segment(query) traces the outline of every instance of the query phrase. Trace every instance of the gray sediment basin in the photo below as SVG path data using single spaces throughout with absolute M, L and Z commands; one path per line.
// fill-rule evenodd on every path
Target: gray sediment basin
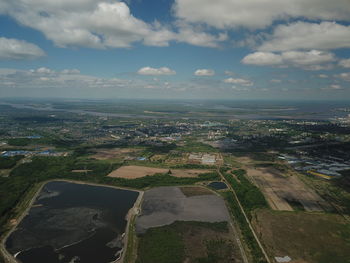
M 148 190 L 144 193 L 140 216 L 136 220 L 136 233 L 144 233 L 149 228 L 166 225 L 168 225 L 176 221 L 190 221 L 217 222 L 228 221 L 231 219 L 224 201 L 219 195 L 202 195 L 186 197 L 178 187 L 159 187 Z

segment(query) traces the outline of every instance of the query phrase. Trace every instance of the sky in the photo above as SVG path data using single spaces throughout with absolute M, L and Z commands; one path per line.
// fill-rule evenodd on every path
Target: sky
M 107 98 L 168 99 L 210 99 L 317 100 L 350 100 L 350 0 L 147 0 L 1 0 L 0 5 L 0 97 L 78 98 L 101 99 Z

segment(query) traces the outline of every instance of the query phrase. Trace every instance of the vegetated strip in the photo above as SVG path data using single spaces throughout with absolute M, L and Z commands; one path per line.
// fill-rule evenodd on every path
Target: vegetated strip
M 229 204 L 230 210 L 239 226 L 241 232 L 245 243 L 248 247 L 252 256 L 253 262 L 260 263 L 265 263 L 270 262 L 268 256 L 263 251 L 256 238 L 243 212 L 245 211 L 251 219 L 251 211 L 256 208 L 267 207 L 267 203 L 264 197 L 256 186 L 249 182 L 249 180 L 244 177 L 245 171 L 243 170 L 236 170 L 235 173 L 238 178 L 240 182 L 233 178 L 232 174 L 226 173 L 225 169 L 220 171 L 235 193 L 230 191 L 222 192 L 223 196 Z M 242 211 L 237 199 L 235 198 L 239 198 L 243 207 L 244 211 Z

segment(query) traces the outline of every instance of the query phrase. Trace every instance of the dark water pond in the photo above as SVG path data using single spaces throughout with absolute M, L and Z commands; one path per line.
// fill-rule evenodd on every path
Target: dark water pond
M 217 190 L 227 189 L 227 185 L 223 182 L 212 182 L 208 184 L 208 186 Z
M 6 241 L 6 249 L 24 263 L 105 263 L 115 261 L 123 247 L 122 238 L 127 222 L 124 217 L 134 204 L 138 196 L 138 192 L 107 187 L 56 181 L 46 183 L 28 214 Z

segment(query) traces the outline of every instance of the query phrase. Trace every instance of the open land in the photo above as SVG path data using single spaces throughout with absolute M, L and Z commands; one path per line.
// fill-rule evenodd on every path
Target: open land
M 171 175 L 177 177 L 197 177 L 201 174 L 209 173 L 213 171 L 206 169 L 171 169 Z
M 111 149 L 91 149 L 95 152 L 91 157 L 95 159 L 102 160 L 113 159 L 120 158 L 124 158 L 128 156 L 129 155 L 133 155 L 140 151 L 140 149 L 132 148 L 113 148 Z
M 123 166 L 112 172 L 107 176 L 112 177 L 118 177 L 130 179 L 139 178 L 149 175 L 168 173 L 169 169 L 158 168 L 141 166 Z
M 198 177 L 198 175 L 208 173 L 212 172 L 210 171 L 212 170 L 205 169 L 168 169 L 151 167 L 141 166 L 129 165 L 131 166 L 123 166 L 114 171 L 113 171 L 107 176 L 113 177 L 117 177 L 130 179 L 139 178 L 149 175 L 160 174 L 168 173 L 169 171 L 170 170 L 172 176 L 181 178 L 182 177 Z
M 288 107 L 249 104 L 238 107 L 236 102 L 173 104 L 168 102 L 164 104 L 119 102 L 37 102 L 21 108 L 22 102 L 0 105 L 0 223 L 1 241 L 25 213 L 29 197 L 33 196 L 38 184 L 46 180 L 65 179 L 118 186 L 134 189 L 149 189 L 154 187 L 175 185 L 179 187 L 154 188 L 148 191 L 149 195 L 145 197 L 140 217 L 130 214 L 127 254 L 133 259 L 124 263 L 145 262 L 187 263 L 194 262 L 240 262 L 242 253 L 245 262 L 275 262 L 274 257 L 291 256 L 291 263 L 349 263 L 349 228 L 350 196 L 346 183 L 350 181 L 350 107 L 322 104 L 317 114 L 318 106 L 310 103 Z M 220 192 L 230 206 L 234 225 L 229 222 L 225 205 L 216 191 L 193 185 L 199 182 L 207 186 L 209 181 L 219 181 L 218 175 L 225 176 L 228 185 L 233 187 Z M 74 208 L 51 215 L 64 224 L 63 216 L 72 222 L 88 218 L 90 214 L 104 215 L 103 211 L 92 211 L 93 207 L 79 214 Z M 250 228 L 250 223 L 254 226 L 255 232 L 270 258 L 265 260 Z M 37 203 L 32 209 L 40 211 L 46 208 Z M 310 174 L 311 169 L 325 177 Z M 241 252 L 237 253 L 237 239 L 243 242 L 238 244 Z M 285 111 L 294 108 L 289 116 Z M 115 202 L 109 195 L 108 202 Z M 211 176 L 199 176 L 209 172 Z M 132 211 L 138 213 L 139 209 L 135 207 Z
M 152 263 L 156 262 L 177 263 L 213 262 L 222 263 L 239 263 L 243 262 L 238 245 L 235 241 L 233 233 L 226 222 L 215 223 L 195 222 L 189 222 L 179 221 L 169 225 L 148 229 L 147 232 L 139 237 L 138 256 L 136 263 Z
M 136 230 L 139 236 L 138 255 L 136 262 L 148 263 L 149 262 L 185 263 L 200 262 L 217 262 L 221 263 L 236 262 L 244 262 L 241 253 L 240 248 L 235 237 L 235 233 L 231 227 L 229 214 L 223 200 L 211 191 L 203 187 L 197 187 L 189 186 L 187 187 L 160 187 L 151 189 L 145 192 L 141 210 L 141 214 L 136 220 Z
M 255 212 L 253 223 L 254 227 L 264 244 L 269 255 L 273 257 L 282 257 L 289 256 L 293 263 L 344 263 L 349 262 L 350 256 L 350 224 L 342 216 L 332 214 L 301 212 L 288 212 L 274 211 L 262 209 Z
M 248 168 L 247 171 L 248 176 L 255 182 L 264 194 L 271 208 L 275 210 L 281 210 L 292 211 L 294 210 L 293 205 L 301 207 L 307 211 L 324 211 L 323 207 L 327 206 L 326 202 L 311 189 L 310 189 L 296 176 L 284 176 L 277 170 L 273 168 Z

